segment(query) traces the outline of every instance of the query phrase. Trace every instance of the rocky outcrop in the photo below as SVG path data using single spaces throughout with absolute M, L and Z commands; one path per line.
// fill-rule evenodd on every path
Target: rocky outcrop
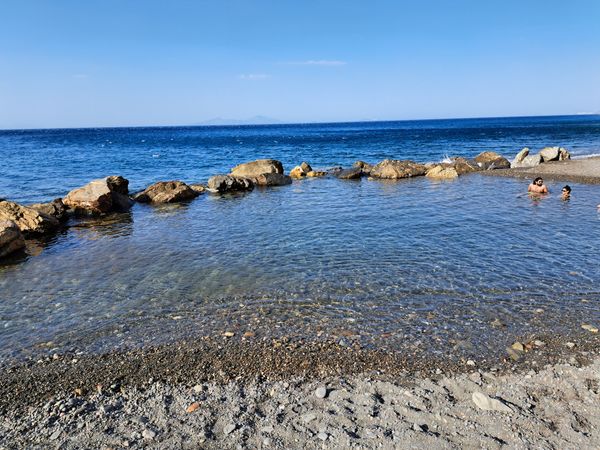
M 468 173 L 479 171 L 482 170 L 477 163 L 473 160 L 462 157 L 453 157 L 452 160 L 451 166 L 455 169 L 458 175 L 462 175 Z
M 517 154 L 511 163 L 511 168 L 517 167 L 521 167 L 525 158 L 528 156 L 530 151 L 529 148 L 525 147 L 518 153 Z
M 307 172 L 306 176 L 309 177 L 313 178 L 316 177 L 323 177 L 329 174 L 325 171 L 316 171 L 312 170 L 312 171 Z
M 281 162 L 273 159 L 263 159 L 241 164 L 232 169 L 230 175 L 236 177 L 251 178 L 255 178 L 260 175 L 270 173 L 283 174 L 284 172 L 283 166 Z
M 524 157 L 521 162 L 517 162 L 513 161 L 511 165 L 512 168 L 525 168 L 534 167 L 539 165 L 542 163 L 542 159 L 541 155 L 537 154 L 532 154 L 534 155 L 529 155 Z
M 25 247 L 25 242 L 22 234 L 18 226 L 12 221 L 4 220 L 0 220 L 0 259 Z
M 360 160 L 353 163 L 353 167 L 356 168 L 360 168 L 365 175 L 370 175 L 370 173 L 373 168 L 374 167 L 370 164 Z
M 194 184 L 190 184 L 189 187 L 193 190 L 199 195 L 203 194 L 206 191 L 207 187 L 206 185 L 198 183 Z
M 43 203 L 33 204 L 29 207 L 49 216 L 55 217 L 59 222 L 65 222 L 68 218 L 68 209 L 60 197 L 48 203 Z
M 398 160 L 384 160 L 373 167 L 370 174 L 373 177 L 385 179 L 398 179 L 425 175 L 427 169 L 424 164 L 415 163 L 414 161 L 406 160 L 402 161 Z
M 56 230 L 60 224 L 56 218 L 40 212 L 32 208 L 20 205 L 16 203 L 3 200 L 0 204 L 0 220 L 13 222 L 23 234 L 45 234 Z
M 426 176 L 433 179 L 453 179 L 458 177 L 459 175 L 456 169 L 450 165 L 441 165 L 441 164 L 433 167 L 427 171 Z
M 76 214 L 81 215 L 102 215 L 117 211 L 123 211 L 129 209 L 133 203 L 128 196 L 128 180 L 120 176 L 110 176 L 102 179 L 94 180 L 86 185 L 71 191 L 63 200 L 63 203 Z
M 558 147 L 546 147 L 539 152 L 539 154 L 542 160 L 542 162 L 557 161 L 559 160 L 560 152 L 560 148 Z
M 344 169 L 336 173 L 336 177 L 340 179 L 344 179 L 348 180 L 353 179 L 360 179 L 363 175 L 362 169 L 357 167 L 352 167 L 354 168 Z
M 495 152 L 490 151 L 486 151 L 479 154 L 473 160 L 484 170 L 488 170 L 510 168 L 511 166 L 510 162 L 507 159 Z
M 199 194 L 193 189 L 185 183 L 181 181 L 167 181 L 165 182 L 157 182 L 148 187 L 143 191 L 137 194 L 133 197 L 135 201 L 146 203 L 175 203 L 190 200 L 196 198 Z
M 253 178 L 252 177 L 252 182 L 257 186 L 270 187 L 275 186 L 279 186 L 288 185 L 292 183 L 292 177 L 279 173 L 265 173 Z
M 210 191 L 222 193 L 237 191 L 248 191 L 253 189 L 254 183 L 250 180 L 246 178 L 236 177 L 229 175 L 217 175 L 210 178 L 207 184 Z
M 299 166 L 295 166 L 290 172 L 289 176 L 293 179 L 300 179 L 306 177 L 307 173 Z
M 559 147 L 559 161 L 568 160 L 572 159 L 571 158 L 570 152 L 566 149 L 561 147 L 560 149 Z

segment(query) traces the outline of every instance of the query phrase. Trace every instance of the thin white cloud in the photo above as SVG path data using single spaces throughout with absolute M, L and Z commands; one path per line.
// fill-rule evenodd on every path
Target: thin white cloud
M 285 63 L 291 65 L 315 66 L 342 66 L 347 64 L 347 61 L 335 60 L 307 60 L 303 61 L 296 61 Z
M 242 74 L 238 75 L 238 78 L 244 80 L 250 80 L 254 81 L 259 80 L 264 80 L 270 78 L 270 75 L 261 73 L 252 73 L 248 74 Z

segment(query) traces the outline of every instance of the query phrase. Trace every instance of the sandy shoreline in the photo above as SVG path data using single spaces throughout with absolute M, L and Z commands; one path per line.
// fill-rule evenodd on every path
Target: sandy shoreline
M 585 184 L 600 184 L 600 157 L 595 156 L 585 158 L 551 162 L 545 163 L 535 167 L 526 168 L 501 169 L 475 172 L 490 176 L 501 176 L 531 179 L 540 176 L 547 180 L 554 181 L 582 183 Z
M 38 445 L 65 448 L 93 447 L 98 448 L 190 447 L 215 448 L 348 448 L 401 447 L 408 444 L 416 448 L 497 447 L 507 444 L 513 447 L 572 447 L 591 448 L 600 446 L 600 395 L 600 338 L 589 331 L 571 339 L 546 339 L 542 345 L 523 354 L 519 362 L 508 358 L 453 363 L 321 344 L 271 346 L 250 343 L 206 342 L 196 345 L 187 344 L 97 356 L 63 355 L 1 370 L 1 402 L 0 449 Z M 481 411 L 470 397 L 477 391 L 501 399 L 513 412 Z M 325 386 L 328 390 L 326 399 L 316 398 L 315 389 Z

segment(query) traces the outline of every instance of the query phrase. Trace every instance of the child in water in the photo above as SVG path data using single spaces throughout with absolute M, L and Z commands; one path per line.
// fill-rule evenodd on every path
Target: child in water
M 562 189 L 562 197 L 561 195 L 562 200 L 569 200 L 570 198 L 571 192 L 571 188 L 569 185 L 565 185 Z

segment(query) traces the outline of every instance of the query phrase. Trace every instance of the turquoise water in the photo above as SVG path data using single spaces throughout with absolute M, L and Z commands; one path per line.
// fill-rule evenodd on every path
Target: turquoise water
M 397 181 L 317 179 L 298 180 L 291 185 L 232 196 L 204 195 L 187 204 L 160 206 L 136 204 L 130 212 L 99 221 L 71 222 L 68 228 L 45 241 L 29 241 L 28 254 L 0 267 L 0 357 L 6 360 L 55 351 L 108 351 L 112 349 L 162 343 L 234 331 L 238 337 L 251 330 L 259 340 L 282 336 L 306 339 L 327 339 L 342 343 L 441 355 L 477 355 L 497 352 L 518 335 L 578 331 L 581 323 L 600 321 L 600 217 L 595 206 L 600 202 L 599 186 L 573 184 L 573 198 L 566 203 L 559 198 L 561 184 L 549 183 L 552 195 L 539 201 L 526 196 L 527 181 L 474 175 L 440 183 L 424 178 Z M 10 186 L 8 197 L 26 200 L 59 195 L 58 183 L 42 182 L 43 190 L 28 190 L 12 184 L 4 172 L 2 181 Z M 174 168 L 146 167 L 140 163 L 131 183 L 142 185 L 150 179 L 189 178 L 169 176 Z M 357 155 L 319 154 L 315 148 L 313 159 L 299 155 L 295 160 L 321 161 L 322 166 L 345 164 L 354 159 L 378 160 Z M 52 169 L 65 178 L 62 185 L 79 184 L 84 175 L 73 165 L 70 178 L 61 174 L 68 170 L 52 161 L 37 172 L 49 175 Z M 219 172 L 191 162 L 191 155 L 183 171 Z M 599 142 L 577 134 L 581 147 L 593 151 Z M 134 157 L 124 151 L 120 164 L 133 164 Z M 259 156 L 245 153 L 231 160 L 249 160 Z M 447 152 L 441 146 L 421 161 Z M 112 163 L 97 155 L 101 170 Z M 507 327 L 497 328 L 490 323 L 499 318 Z M 159 148 L 160 155 L 169 155 L 169 148 Z M 249 127 L 258 136 L 262 127 Z M 372 149 L 383 144 L 375 137 Z M 15 164 L 9 155 L 9 167 Z

